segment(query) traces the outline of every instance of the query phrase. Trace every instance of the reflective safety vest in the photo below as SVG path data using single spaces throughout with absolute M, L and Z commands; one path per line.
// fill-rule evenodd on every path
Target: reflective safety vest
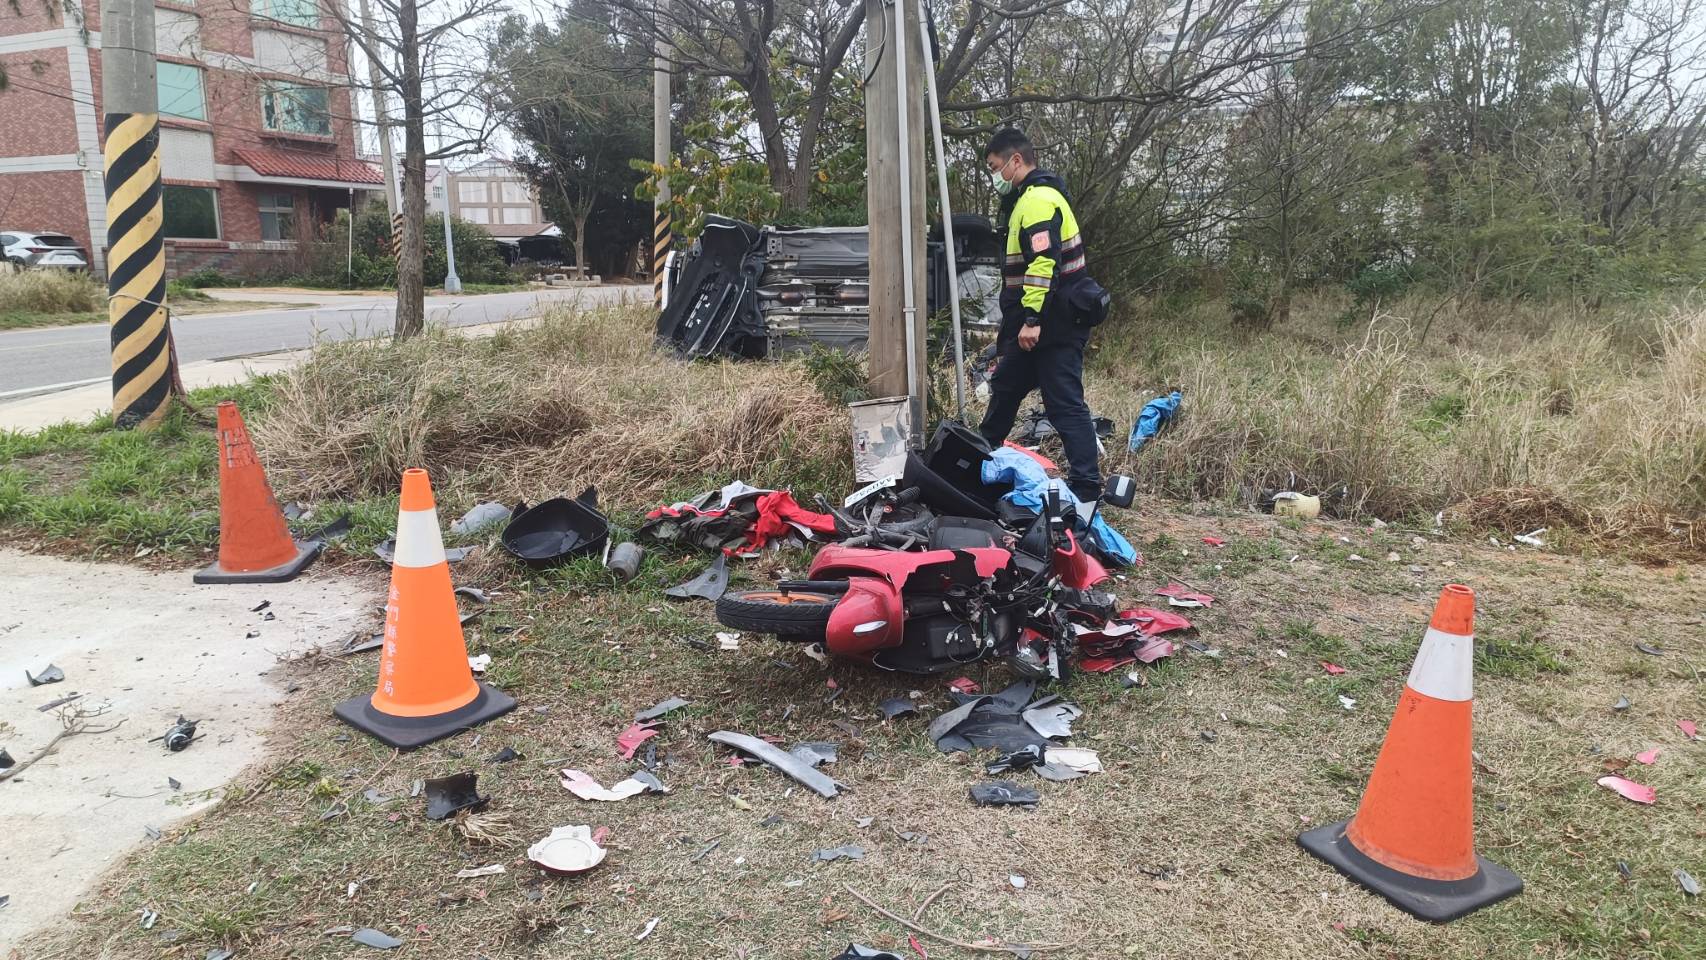
M 1040 177 L 1035 172 L 1027 180 L 1044 179 L 1024 188 L 1009 216 L 1002 300 L 1003 316 L 1010 316 L 1025 309 L 1047 319 L 1045 308 L 1052 299 L 1049 294 L 1059 291 L 1085 275 L 1085 253 L 1078 223 L 1070 205 L 1061 191 L 1046 181 L 1058 181 L 1050 173 Z

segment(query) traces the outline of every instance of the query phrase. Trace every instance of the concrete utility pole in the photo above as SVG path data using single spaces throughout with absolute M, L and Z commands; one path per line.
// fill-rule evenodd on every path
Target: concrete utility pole
M 447 263 L 447 272 L 444 282 L 445 293 L 458 295 L 463 289 L 456 271 L 451 212 L 451 174 L 448 158 L 440 161 L 440 179 L 443 191 L 443 206 L 442 211 Z M 444 137 L 442 131 L 442 121 L 438 123 L 438 131 L 441 152 L 444 146 Z
M 384 175 L 385 196 L 388 215 L 394 222 L 399 212 L 399 201 L 397 189 L 395 164 L 390 140 L 385 97 L 381 71 L 372 56 L 368 54 L 367 59 L 369 79 Z M 380 49 L 381 45 L 376 41 L 374 31 L 369 0 L 360 0 L 360 11 L 363 31 L 368 41 L 363 52 Z
M 162 421 L 173 399 L 182 395 L 165 302 L 166 293 L 156 76 L 154 0 L 104 0 L 102 11 L 102 98 L 105 138 L 103 151 L 108 230 L 108 275 L 114 422 L 120 429 L 151 429 Z
M 925 293 L 925 262 L 924 118 L 921 92 L 922 70 L 930 68 L 919 41 L 916 7 L 891 0 L 866 0 L 866 69 L 871 75 L 865 91 L 870 269 L 869 385 L 873 397 L 911 396 L 915 437 L 925 427 L 928 312 Z M 905 259 L 912 261 L 912 322 L 908 323 Z
M 671 45 L 660 37 L 656 45 L 654 65 L 654 164 L 664 170 L 669 166 L 671 147 Z M 652 247 L 651 270 L 654 287 L 654 307 L 661 311 L 663 304 L 665 267 L 672 240 L 672 227 L 669 209 L 670 193 L 668 181 L 660 182 L 654 202 L 654 235 Z M 658 28 L 660 35 L 664 29 L 667 0 L 658 0 Z

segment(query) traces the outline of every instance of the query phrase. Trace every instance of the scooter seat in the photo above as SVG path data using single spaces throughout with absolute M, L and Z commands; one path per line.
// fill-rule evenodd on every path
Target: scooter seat
M 938 520 L 929 542 L 929 548 L 933 550 L 986 548 L 1000 546 L 1003 540 L 1010 536 L 1003 528 L 994 522 L 972 518 L 944 517 Z

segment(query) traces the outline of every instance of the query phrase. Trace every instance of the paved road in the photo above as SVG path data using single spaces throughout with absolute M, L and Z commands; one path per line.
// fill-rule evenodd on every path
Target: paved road
M 389 335 L 396 303 L 392 297 L 340 297 L 312 307 L 191 316 L 173 321 L 179 362 L 234 357 L 307 347 L 318 341 Z M 110 375 L 109 332 L 103 324 L 0 332 L 0 399 L 101 380 Z M 542 304 L 570 302 L 601 304 L 647 296 L 650 290 L 637 286 L 603 286 L 599 287 L 451 297 L 427 297 L 428 324 L 462 326 L 507 320 L 534 315 Z

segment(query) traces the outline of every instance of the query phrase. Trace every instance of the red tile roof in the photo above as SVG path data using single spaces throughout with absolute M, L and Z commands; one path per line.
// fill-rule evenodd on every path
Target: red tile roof
M 245 147 L 234 150 L 238 159 L 262 176 L 330 181 L 352 184 L 378 185 L 384 183 L 381 171 L 371 164 L 274 148 L 258 147 Z

